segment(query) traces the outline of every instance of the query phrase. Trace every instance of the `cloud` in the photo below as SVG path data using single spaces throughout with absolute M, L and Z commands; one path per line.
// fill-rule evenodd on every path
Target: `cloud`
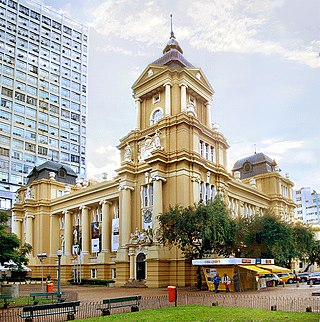
M 102 145 L 97 147 L 92 151 L 87 151 L 93 161 L 89 161 L 87 167 L 87 177 L 90 178 L 101 179 L 103 173 L 108 173 L 108 179 L 110 179 L 116 175 L 115 170 L 120 167 L 120 157 L 119 152 L 117 148 L 110 145 Z
M 320 60 L 318 56 L 319 46 L 319 41 L 315 39 L 303 44 L 303 39 L 299 39 L 289 30 L 284 22 L 275 18 L 275 12 L 290 4 L 283 1 L 266 0 L 262 1 L 250 0 L 245 1 L 239 0 L 222 1 L 218 0 L 196 0 L 185 3 L 178 0 L 175 16 L 181 17 L 174 31 L 180 41 L 188 41 L 192 47 L 211 52 L 229 52 L 247 54 L 277 55 L 289 61 L 293 61 L 307 65 L 314 68 L 320 68 Z M 93 20 L 90 25 L 99 33 L 111 38 L 115 37 L 129 41 L 142 48 L 153 45 L 162 46 L 164 39 L 168 34 L 168 15 L 163 9 L 166 5 L 166 1 L 161 3 L 154 1 L 113 1 L 109 0 L 103 2 L 93 13 Z
M 289 140 L 281 141 L 276 141 L 269 139 L 268 140 L 262 141 L 261 144 L 263 147 L 264 152 L 267 154 L 276 155 L 280 157 L 284 154 L 293 149 L 299 149 L 303 147 L 304 143 L 304 141 L 287 141 Z

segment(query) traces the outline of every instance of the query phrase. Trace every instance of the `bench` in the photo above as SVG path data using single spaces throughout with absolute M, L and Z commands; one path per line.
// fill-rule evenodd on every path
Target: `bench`
M 34 306 L 35 305 L 39 303 L 39 298 L 51 299 L 52 302 L 56 297 L 58 300 L 59 294 L 59 292 L 41 292 L 39 293 L 30 293 L 29 296 L 30 297 L 32 298 Z M 60 295 L 62 295 L 65 293 L 61 292 Z
M 80 301 L 76 301 L 74 302 L 65 302 L 61 303 L 43 304 L 39 305 L 27 306 L 23 307 L 23 312 L 22 314 L 18 314 L 20 317 L 25 319 L 25 322 L 32 322 L 34 317 L 46 316 L 53 315 L 63 314 L 67 314 L 67 320 L 74 320 L 75 318 L 74 316 L 77 311 L 77 306 L 80 306 Z
M 4 304 L 4 306 L 3 306 L 5 309 L 8 308 L 9 305 L 11 301 L 10 300 L 12 299 L 12 295 L 8 294 L 0 294 L 0 299 L 3 300 Z
M 127 297 L 115 298 L 108 299 L 104 299 L 103 302 L 103 306 L 99 308 L 98 309 L 102 311 L 102 316 L 110 315 L 111 313 L 111 309 L 115 308 L 126 307 L 131 307 L 131 312 L 134 312 L 139 311 L 139 307 L 141 298 L 141 296 L 131 296 Z

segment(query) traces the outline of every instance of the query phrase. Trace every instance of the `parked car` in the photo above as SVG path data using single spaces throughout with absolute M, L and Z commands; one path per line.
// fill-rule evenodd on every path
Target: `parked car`
M 297 277 L 296 276 L 296 275 L 292 273 L 279 273 L 277 274 L 279 278 L 281 278 L 284 283 L 286 283 L 290 284 L 295 283 L 299 280 L 301 279 Z
M 313 284 L 319 284 L 320 282 L 320 272 L 313 272 L 315 273 L 310 273 L 310 274 L 307 278 L 307 283 L 308 285 Z
M 275 283 L 276 287 L 278 285 L 282 285 L 283 283 L 282 279 L 277 276 L 277 275 L 273 273 L 268 273 L 270 274 L 263 274 L 259 275 L 259 278 L 266 278 L 266 283 L 268 287 L 273 286 Z
M 305 272 L 303 273 L 298 273 L 297 275 L 300 279 L 301 282 L 307 282 L 307 279 L 310 274 L 309 272 Z

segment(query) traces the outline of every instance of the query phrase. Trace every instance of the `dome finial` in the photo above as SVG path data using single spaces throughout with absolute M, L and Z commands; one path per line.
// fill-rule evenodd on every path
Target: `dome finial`
M 173 28 L 173 16 L 174 15 L 170 14 L 170 26 L 171 30 L 170 34 L 170 38 L 164 50 L 163 49 L 163 53 L 165 53 L 171 50 L 171 49 L 175 49 L 178 50 L 182 55 L 183 53 L 183 51 L 179 44 L 174 35 Z

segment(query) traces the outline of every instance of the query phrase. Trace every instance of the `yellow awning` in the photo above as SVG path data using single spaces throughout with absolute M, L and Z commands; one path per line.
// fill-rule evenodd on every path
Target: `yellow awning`
M 266 270 L 254 265 L 238 265 L 239 267 L 249 270 L 253 271 L 259 274 L 268 274 L 271 272 L 267 270 Z
M 281 267 L 276 265 L 258 265 L 259 267 L 267 270 L 273 273 L 290 272 L 291 272 L 291 270 L 286 268 Z

